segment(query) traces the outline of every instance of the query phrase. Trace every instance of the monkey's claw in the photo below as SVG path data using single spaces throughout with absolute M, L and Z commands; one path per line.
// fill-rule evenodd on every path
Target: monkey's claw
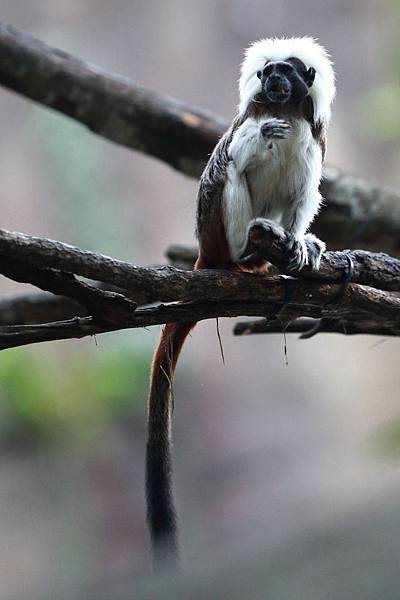
M 314 235 L 310 233 L 306 234 L 304 240 L 307 248 L 308 256 L 308 262 L 312 269 L 313 270 L 319 270 L 321 258 L 326 249 L 325 243 Z
M 274 118 L 270 119 L 261 126 L 261 134 L 265 140 L 276 139 L 286 139 L 289 135 L 291 131 L 291 126 L 286 120 Z
M 288 234 L 286 244 L 285 255 L 287 262 L 286 268 L 290 272 L 300 271 L 303 267 L 308 264 L 308 256 L 307 247 L 304 240 L 298 239 L 292 234 Z

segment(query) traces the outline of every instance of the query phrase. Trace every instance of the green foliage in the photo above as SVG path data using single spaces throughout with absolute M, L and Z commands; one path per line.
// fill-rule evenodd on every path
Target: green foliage
M 123 215 L 124 206 L 123 191 L 113 173 L 113 167 L 108 157 L 109 149 L 108 145 L 98 138 L 89 134 L 82 125 L 38 107 L 32 107 L 32 126 L 37 139 L 41 158 L 45 163 L 46 175 L 53 188 L 54 200 L 59 220 L 63 229 L 74 234 L 74 243 L 84 247 L 112 254 L 126 254 L 126 241 L 132 237 L 133 225 Z
M 56 442 L 71 436 L 81 436 L 96 431 L 110 421 L 144 411 L 147 380 L 150 358 L 146 351 L 133 349 L 110 347 L 103 345 L 99 348 L 86 348 L 66 358 L 62 353 L 55 352 L 49 347 L 42 349 L 16 349 L 2 353 L 0 364 L 0 444 L 22 446 Z
M 375 433 L 370 441 L 370 445 L 372 448 L 374 454 L 384 458 L 399 459 L 400 457 L 400 416 L 393 418 L 379 428 Z
M 400 121 L 399 117 L 400 95 L 400 88 L 398 83 L 400 72 L 400 55 L 396 41 L 392 46 L 388 45 L 386 48 L 382 48 L 382 54 L 389 65 L 393 66 L 393 73 L 390 80 L 384 84 L 378 85 L 362 100 L 359 113 L 362 125 L 373 138 L 379 142 L 398 142 L 400 139 Z M 387 7 L 390 11 L 391 17 L 387 22 L 388 32 L 387 40 L 397 40 L 397 24 L 399 23 L 400 11 L 400 4 L 399 0 L 392 0 Z
M 397 84 L 393 83 L 378 87 L 369 93 L 363 103 L 361 112 L 363 121 L 366 125 L 368 133 L 379 141 L 397 141 L 400 137 L 400 121 L 399 117 L 400 95 L 400 88 Z
M 129 344 L 125 343 L 128 338 L 122 333 L 99 338 L 98 343 L 83 341 L 73 345 L 48 345 L 24 349 L 9 350 L 1 354 L 0 369 L 0 446 L 26 446 L 30 448 L 96 433 L 109 422 L 128 416 L 144 409 L 151 349 L 144 342 L 150 337 L 137 332 L 129 337 Z M 53 201 L 51 209 L 55 211 L 60 228 L 72 243 L 114 255 L 130 257 L 130 249 L 127 241 L 132 239 L 133 226 L 124 215 L 123 187 L 114 176 L 115 165 L 109 158 L 109 144 L 92 135 L 81 125 L 42 108 L 32 105 L 32 126 L 37 145 L 37 160 L 43 162 Z

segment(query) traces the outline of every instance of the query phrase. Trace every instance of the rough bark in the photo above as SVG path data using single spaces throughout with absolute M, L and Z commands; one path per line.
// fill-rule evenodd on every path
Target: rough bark
M 248 286 L 248 293 L 243 287 L 242 298 L 252 299 L 255 291 L 262 293 L 266 280 L 270 282 L 270 276 L 262 274 L 227 272 L 229 271 L 208 270 L 196 272 L 180 270 L 170 266 L 155 268 L 134 266 L 130 263 L 78 248 L 61 242 L 0 229 L 0 255 L 39 268 L 52 268 L 117 286 L 129 292 L 130 297 L 136 298 L 137 305 L 158 301 L 167 302 L 181 300 L 206 300 L 215 301 L 234 298 L 240 286 L 244 281 Z M 352 253 L 355 265 L 352 279 L 354 283 L 368 284 L 384 290 L 400 290 L 400 261 L 380 253 L 359 252 Z M 284 231 L 276 226 L 272 229 L 267 226 L 256 224 L 250 232 L 250 243 L 254 245 L 259 253 L 284 270 L 285 260 Z M 343 276 L 343 269 L 346 262 L 344 252 L 330 252 L 324 257 L 319 271 L 311 272 L 307 267 L 295 275 L 303 279 L 319 281 L 340 281 Z
M 101 289 L 78 280 L 74 275 L 50 268 L 38 268 L 31 264 L 27 265 L 13 258 L 0 256 L 0 273 L 17 282 L 28 283 L 53 294 L 67 297 L 78 303 L 92 316 L 101 321 L 121 322 L 135 310 L 137 305 L 131 300 L 118 293 Z
M 199 177 L 207 156 L 226 126 L 225 122 L 202 110 L 193 108 L 171 98 L 152 92 L 124 77 L 109 73 L 96 66 L 78 59 L 62 51 L 49 46 L 31 36 L 3 23 L 0 27 L 0 84 L 39 103 L 56 110 L 80 122 L 94 132 L 114 142 L 127 146 L 158 158 L 190 176 Z
M 74 301 L 69 298 L 56 296 L 49 293 L 39 293 L 33 292 L 31 293 L 0 299 L 0 326 L 36 324 L 52 321 L 67 320 L 77 316 L 88 316 L 87 310 L 82 307 L 79 303 Z
M 268 316 L 271 320 L 278 317 L 282 324 L 304 315 L 314 318 L 346 319 L 350 321 L 362 321 L 373 320 L 379 313 L 379 321 L 394 330 L 400 330 L 400 299 L 390 296 L 384 292 L 353 284 L 349 286 L 338 304 L 335 301 L 338 289 L 338 284 L 320 284 L 298 280 L 292 280 L 290 286 L 290 295 L 288 296 L 287 280 L 280 278 L 269 279 L 268 287 L 255 289 L 252 300 L 248 300 L 249 288 L 252 292 L 251 280 L 240 279 L 235 300 L 227 300 L 161 305 L 155 307 L 138 309 L 122 322 L 104 324 L 91 317 L 78 317 L 65 321 L 35 325 L 0 326 L 0 350 L 18 346 L 41 342 L 84 337 L 122 329 L 143 327 L 173 322 L 198 321 L 219 317 L 256 316 Z M 207 288 L 207 281 L 203 281 L 203 285 Z
M 51 240 L 0 230 L 0 271 L 14 279 L 31 283 L 54 292 L 69 295 L 93 313 L 95 317 L 78 317 L 65 321 L 34 325 L 4 326 L 0 328 L 0 349 L 23 344 L 90 335 L 123 328 L 133 328 L 178 321 L 195 321 L 222 316 L 264 316 L 285 323 L 302 316 L 329 319 L 345 319 L 349 322 L 375 322 L 397 332 L 400 320 L 400 298 L 384 289 L 400 289 L 399 277 L 394 275 L 399 267 L 399 260 L 378 254 L 362 253 L 359 262 L 357 253 L 353 253 L 355 265 L 352 283 L 343 289 L 341 283 L 343 260 L 342 253 L 330 253 L 318 272 L 313 273 L 306 269 L 295 274 L 297 278 L 274 275 L 211 270 L 197 271 L 184 271 L 172 267 L 158 268 L 143 268 Z M 283 268 L 285 263 L 284 232 L 275 227 L 257 224 L 250 230 L 249 241 L 261 253 Z M 121 294 L 106 295 L 99 293 L 104 305 L 96 304 L 93 311 L 93 302 L 98 296 L 97 290 L 72 278 L 70 274 L 80 275 L 118 286 L 129 292 L 129 296 L 147 302 L 160 302 L 180 301 L 184 303 L 133 310 L 133 304 Z M 117 314 L 110 319 L 110 301 Z M 374 281 L 375 288 L 359 284 Z M 10 302 L 5 310 L 10 314 Z

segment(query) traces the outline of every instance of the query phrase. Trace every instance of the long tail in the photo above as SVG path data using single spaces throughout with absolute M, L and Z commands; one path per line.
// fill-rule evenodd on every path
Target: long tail
M 172 398 L 172 383 L 177 360 L 185 339 L 196 323 L 167 324 L 163 329 L 160 340 L 154 355 L 151 376 L 151 383 L 148 410 L 148 436 L 146 456 L 146 482 L 147 516 L 151 537 L 154 560 L 157 565 L 172 564 L 178 560 L 178 539 L 176 518 L 172 490 L 172 479 L 171 432 L 173 407 Z

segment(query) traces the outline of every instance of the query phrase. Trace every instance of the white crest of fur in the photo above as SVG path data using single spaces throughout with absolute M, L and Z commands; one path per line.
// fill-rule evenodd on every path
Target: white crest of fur
M 261 83 L 257 75 L 257 71 L 262 70 L 267 61 L 281 61 L 293 57 L 300 59 L 308 68 L 313 67 L 316 71 L 315 80 L 310 90 L 310 94 L 314 105 L 314 121 L 320 121 L 329 122 L 331 111 L 331 104 L 335 94 L 335 78 L 331 60 L 326 50 L 315 39 L 308 37 L 294 37 L 290 38 L 280 38 L 262 39 L 252 44 L 245 52 L 245 58 L 242 64 L 239 86 L 240 98 L 239 110 L 240 114 L 244 113 L 249 103 L 261 89 Z

